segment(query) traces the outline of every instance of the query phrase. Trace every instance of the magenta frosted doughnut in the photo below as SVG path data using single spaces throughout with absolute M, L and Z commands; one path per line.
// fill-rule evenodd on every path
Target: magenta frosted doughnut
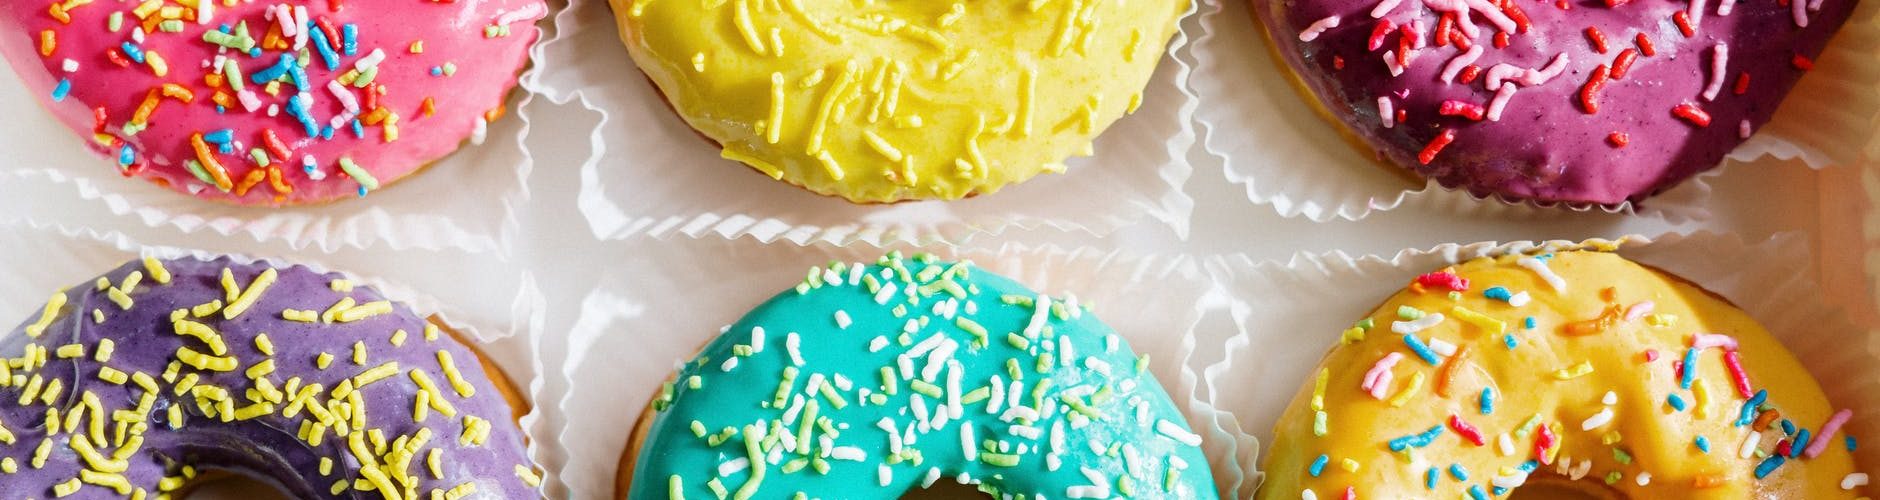
M 199 473 L 228 472 L 275 484 L 287 497 L 313 499 L 538 498 L 539 474 L 527 455 L 513 387 L 466 343 L 369 287 L 353 285 L 342 276 L 301 267 L 187 258 L 134 261 L 59 292 L 0 340 L 0 466 L 0 498 L 167 498 L 190 487 Z
M 362 195 L 405 176 L 457 149 L 465 140 L 480 141 L 490 121 L 503 115 L 503 101 L 537 34 L 531 24 L 548 13 L 543 0 L 436 1 L 432 0 L 147 2 L 100 0 L 19 0 L 0 9 L 0 49 L 34 97 L 125 176 L 141 178 L 200 198 L 246 205 L 311 204 Z
M 1769 121 L 1784 98 L 1855 8 L 1856 0 L 1743 1 L 1549 0 L 1268 0 L 1252 5 L 1279 53 L 1308 90 L 1339 123 L 1390 162 L 1447 186 L 1507 199 L 1597 205 L 1639 201 L 1718 165 L 1724 156 Z

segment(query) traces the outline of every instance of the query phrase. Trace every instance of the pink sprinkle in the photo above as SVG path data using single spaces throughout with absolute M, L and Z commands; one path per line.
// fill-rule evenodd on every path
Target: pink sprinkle
M 1722 16 L 1728 16 L 1732 11 L 1735 1 L 1736 0 L 1721 0 L 1717 9 L 1717 15 Z
M 1499 121 L 1505 107 L 1514 95 L 1517 88 L 1515 85 L 1506 85 L 1499 90 L 1490 102 L 1486 116 L 1489 121 Z
M 1384 61 L 1389 71 L 1393 77 L 1401 75 L 1405 70 L 1407 66 L 1398 64 L 1398 59 L 1394 50 L 1384 52 L 1383 57 Z M 1405 57 L 1406 60 L 1412 59 L 1409 57 Z
M 1506 63 L 1499 63 L 1489 68 L 1485 76 L 1485 84 L 1487 89 L 1492 91 L 1499 90 L 1502 86 L 1505 80 L 1508 80 L 1525 72 L 1525 69 Z
M 1811 12 L 1819 11 L 1821 7 L 1823 0 L 1810 0 L 1809 3 L 1808 10 Z
M 1329 29 L 1338 27 L 1340 23 L 1340 16 L 1333 15 L 1317 20 L 1299 33 L 1298 37 L 1301 42 L 1309 42 L 1315 40 L 1320 34 Z
M 1651 313 L 1655 307 L 1655 303 L 1649 300 L 1639 302 L 1634 304 L 1628 308 L 1625 317 L 1625 322 L 1636 321 Z
M 1708 84 L 1701 94 L 1705 100 L 1713 100 L 1721 91 L 1726 78 L 1725 71 L 1728 54 L 1728 49 L 1725 43 L 1719 42 L 1713 47 L 1711 62 L 1711 71 Z
M 1700 27 L 1703 16 L 1707 6 L 1707 0 L 1692 0 L 1688 8 L 1687 13 L 1694 33 L 1698 27 Z
M 1649 349 L 1645 351 L 1645 358 L 1647 362 L 1655 361 L 1658 357 L 1658 352 L 1654 349 Z
M 1451 272 L 1434 272 L 1420 275 L 1416 279 L 1417 283 L 1430 288 L 1440 287 L 1453 291 L 1468 291 L 1470 281 Z M 1458 110 L 1473 104 L 1461 101 L 1449 100 L 1443 103 L 1444 108 L 1452 110 Z
M 1414 19 L 1410 25 L 1410 31 L 1412 35 L 1412 49 L 1423 49 L 1426 45 L 1424 30 L 1425 27 L 1421 19 Z
M 1441 74 L 1441 80 L 1447 84 L 1453 82 L 1456 76 L 1467 66 L 1473 63 L 1483 54 L 1484 50 L 1481 45 L 1473 45 L 1464 52 L 1452 58 L 1446 65 Z
M 1698 350 L 1703 350 L 1715 347 L 1720 347 L 1730 351 L 1737 350 L 1738 346 L 1737 340 L 1729 336 L 1720 334 L 1697 334 L 1692 337 L 1691 347 Z
M 1807 28 L 1809 20 L 1806 11 L 1807 7 L 1806 2 L 1800 1 L 1791 1 L 1791 10 L 1793 21 L 1798 27 Z
M 1475 10 L 1483 13 L 1491 23 L 1497 26 L 1501 31 L 1511 33 L 1516 32 L 1518 27 L 1516 23 L 1502 12 L 1502 10 L 1491 4 L 1486 0 L 1467 0 L 1467 5 Z
M 1814 458 L 1824 451 L 1831 441 L 1833 436 L 1851 419 L 1852 413 L 1851 409 L 1842 409 L 1833 414 L 1830 418 L 1819 430 L 1815 437 L 1804 451 L 1803 456 L 1807 458 Z M 1793 0 L 1799 3 L 1800 0 Z
M 1377 107 L 1379 115 L 1385 128 L 1392 128 L 1394 124 L 1393 115 L 1393 103 L 1388 96 L 1380 96 L 1377 100 Z
M 1401 3 L 1401 0 L 1382 0 L 1371 10 L 1370 15 L 1373 18 L 1381 18 Z
M 1753 129 L 1749 120 L 1745 119 L 1739 122 L 1739 134 L 1740 138 L 1747 139 L 1752 135 Z
M 1569 62 L 1568 56 L 1564 51 L 1557 54 L 1547 66 L 1539 71 L 1529 70 L 1523 76 L 1522 84 L 1525 86 L 1535 86 L 1544 84 L 1564 71 Z
M 1391 370 L 1403 357 L 1402 353 L 1392 352 L 1379 359 L 1366 374 L 1361 388 L 1367 391 L 1376 399 L 1381 400 L 1385 399 L 1388 387 L 1393 376 Z

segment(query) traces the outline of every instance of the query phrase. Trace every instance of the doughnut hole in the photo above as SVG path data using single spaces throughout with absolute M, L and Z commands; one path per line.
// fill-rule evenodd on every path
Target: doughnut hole
M 1578 481 L 1551 474 L 1535 474 L 1524 485 L 1510 492 L 1509 500 L 1626 500 L 1616 491 L 1591 476 Z
M 246 476 L 218 471 L 206 471 L 193 482 L 186 485 L 180 498 L 191 500 L 287 500 L 293 498 L 276 485 L 264 481 Z
M 943 478 L 929 488 L 914 488 L 904 493 L 899 499 L 904 500 L 929 500 L 952 499 L 986 499 L 992 497 L 977 490 L 974 485 L 960 484 L 952 480 Z

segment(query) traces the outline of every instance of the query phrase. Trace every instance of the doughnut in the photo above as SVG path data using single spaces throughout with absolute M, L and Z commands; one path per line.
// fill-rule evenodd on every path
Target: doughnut
M 1840 433 L 1852 412 L 1834 409 L 1806 368 L 1747 313 L 1689 282 L 1607 252 L 1572 251 L 1482 258 L 1421 276 L 1346 331 L 1278 419 L 1260 498 L 1501 498 L 1521 490 L 1576 494 L 1577 498 L 1856 498 L 1867 476 L 1854 473 L 1853 438 Z
M 918 200 L 951 200 L 992 192 L 1044 172 L 1064 172 L 1067 157 L 1092 154 L 1092 140 L 1110 124 L 1139 107 L 1143 91 L 1189 3 L 1185 0 L 1134 2 L 1003 0 L 976 2 L 853 2 L 822 0 L 721 0 L 699 1 L 610 0 L 631 57 L 686 123 L 722 149 L 722 154 L 768 176 L 816 193 L 865 204 Z
M 503 102 L 537 34 L 531 24 L 548 13 L 543 0 L 342 2 L 198 0 L 176 1 L 24 0 L 0 10 L 0 50 L 30 91 L 54 116 L 127 177 L 137 177 L 203 199 L 251 207 L 312 204 L 360 196 L 406 176 L 457 149 L 463 141 L 482 142 L 490 122 L 505 114 Z
M 95 279 L 52 294 L 48 303 L 0 341 L 0 353 L 11 355 L 0 367 L 0 479 L 9 497 L 177 498 L 204 478 L 235 473 L 271 483 L 289 497 L 309 499 L 538 498 L 539 473 L 528 457 L 517 421 L 528 406 L 501 372 L 449 330 L 338 274 L 216 257 L 133 260 Z
M 641 418 L 623 459 L 618 497 L 638 499 L 657 498 L 888 498 L 948 481 L 975 488 L 996 498 L 1218 498 L 1200 441 L 1147 368 L 1148 358 L 1135 355 L 1121 338 L 1073 298 L 1055 300 L 967 263 L 944 262 L 925 255 L 890 254 L 872 264 L 835 262 L 809 270 L 806 280 L 761 305 L 721 333 L 664 385 Z
M 1273 0 L 1254 3 L 1252 9 L 1296 85 L 1321 111 L 1384 160 L 1448 187 L 1511 201 L 1607 207 L 1642 200 L 1718 165 L 1726 155 L 1769 121 L 1783 99 L 1854 10 L 1855 0 L 1810 0 L 1803 2 L 1751 2 L 1696 0 L 1692 2 L 1452 0 Z

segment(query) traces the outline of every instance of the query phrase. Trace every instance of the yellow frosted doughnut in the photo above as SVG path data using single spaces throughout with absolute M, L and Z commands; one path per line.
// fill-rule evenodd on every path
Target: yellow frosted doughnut
M 1278 421 L 1260 498 L 1503 498 L 1526 484 L 1573 490 L 1599 498 L 1853 498 L 1863 495 L 1864 483 L 1836 421 L 1845 422 L 1801 363 L 1745 312 L 1691 284 L 1608 253 L 1578 251 L 1536 256 L 1518 255 L 1479 259 L 1420 277 L 1344 334 Z M 1678 366 L 1695 362 L 1687 378 Z M 1789 449 L 1796 456 L 1772 457 Z
M 631 56 L 689 125 L 723 148 L 723 156 L 746 164 L 772 178 L 862 204 L 924 199 L 948 200 L 989 193 L 1042 172 L 1061 172 L 1071 154 L 1088 154 L 1095 135 L 1140 104 L 1142 92 L 1188 4 L 1186 0 L 1112 1 L 1082 0 L 885 1 L 819 0 L 610 0 Z

